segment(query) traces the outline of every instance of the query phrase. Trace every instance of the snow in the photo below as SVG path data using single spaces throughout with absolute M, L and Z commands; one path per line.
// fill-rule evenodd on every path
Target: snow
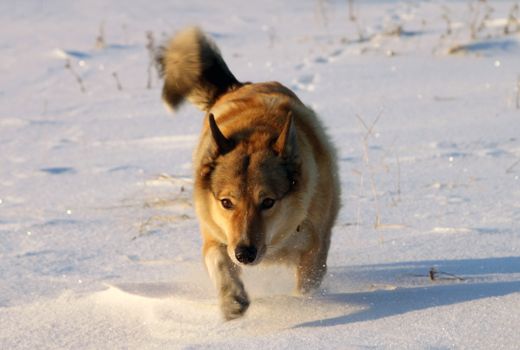
M 245 4 L 239 1 L 115 1 L 32 1 L 0 3 L 1 38 L 0 89 L 0 349 L 92 349 L 251 348 L 516 349 L 520 343 L 520 110 L 518 106 L 520 32 L 502 33 L 515 1 L 354 1 L 356 22 L 349 21 L 348 1 L 265 1 Z M 245 271 L 245 284 L 253 299 L 245 318 L 224 323 L 200 255 L 201 241 L 191 199 L 191 156 L 202 121 L 201 113 L 188 105 L 172 117 L 159 100 L 161 87 L 152 66 L 151 89 L 147 89 L 149 60 L 146 32 L 152 32 L 156 44 L 190 23 L 200 25 L 216 40 L 234 74 L 243 81 L 277 80 L 290 87 L 319 113 L 338 149 L 344 204 L 333 233 L 328 272 L 321 291 L 310 297 L 294 296 L 291 270 L 260 267 Z M 471 22 L 485 23 L 472 39 Z M 102 30 L 106 47 L 95 47 Z M 123 90 L 118 90 L 115 72 Z

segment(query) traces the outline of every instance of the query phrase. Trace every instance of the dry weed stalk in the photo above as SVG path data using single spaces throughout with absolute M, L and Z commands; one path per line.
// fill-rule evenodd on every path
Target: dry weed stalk
M 369 157 L 369 138 L 374 135 L 374 130 L 376 125 L 380 119 L 382 114 L 382 110 L 373 122 L 369 126 L 358 114 L 356 116 L 360 123 L 366 131 L 366 132 L 363 138 L 363 155 L 365 166 L 369 173 L 369 177 L 372 195 L 373 196 L 376 213 L 374 224 L 374 229 L 401 229 L 407 226 L 403 224 L 382 223 L 380 205 L 376 184 L 374 170 Z M 400 160 L 396 154 L 397 162 L 397 171 L 398 181 L 397 185 L 398 201 L 400 201 L 401 185 L 401 177 Z M 360 179 L 360 188 L 363 188 L 363 174 L 359 171 Z M 359 224 L 360 218 L 359 206 L 357 215 Z
M 428 273 L 428 277 L 429 277 L 431 281 L 444 280 L 450 280 L 465 281 L 465 279 L 454 274 L 449 273 L 441 271 L 438 271 L 435 267 L 431 267 Z
M 486 23 L 490 20 L 494 10 L 488 3 L 487 0 L 479 0 L 474 3 L 469 3 L 470 13 L 471 18 L 469 23 L 470 33 L 470 38 L 473 40 L 477 39 L 478 35 L 482 32 L 487 28 Z
M 86 89 L 83 83 L 83 81 L 82 79 L 76 71 L 74 70 L 72 65 L 70 59 L 67 59 L 64 67 L 71 72 L 71 73 L 74 77 L 80 87 L 80 89 L 82 93 L 86 93 Z
M 355 22 L 357 20 L 356 16 L 354 12 L 354 0 L 348 0 L 349 18 L 349 19 L 351 22 Z
M 156 48 L 154 35 L 152 31 L 147 31 L 146 33 L 146 37 L 147 41 L 146 48 L 148 50 L 149 56 L 149 61 L 147 71 L 148 80 L 147 81 L 147 89 L 151 89 L 152 85 L 152 67 L 156 64 L 155 55 L 157 48 Z
M 519 21 L 520 13 L 520 8 L 518 3 L 516 3 L 511 9 L 509 13 L 507 22 L 504 28 L 504 35 L 509 35 L 507 34 L 515 33 L 520 31 L 520 19 Z
M 506 169 L 506 173 L 508 174 L 513 173 L 515 167 L 520 164 L 520 159 L 519 159 Z
M 382 114 L 381 111 L 376 118 L 370 126 L 358 115 L 356 114 L 357 118 L 363 127 L 365 128 L 366 132 L 363 138 L 363 149 L 365 165 L 369 172 L 369 176 L 372 193 L 376 210 L 376 214 L 374 226 L 377 230 L 381 225 L 381 220 L 379 200 L 378 197 L 373 168 L 370 162 L 369 156 L 369 152 L 368 141 L 373 134 L 374 129 Z
M 400 160 L 399 156 L 396 151 L 395 154 L 397 169 L 397 180 L 396 189 L 397 197 L 397 201 L 394 201 L 394 204 L 397 205 L 397 203 L 401 202 L 401 171 Z
M 442 6 L 443 10 L 442 18 L 446 23 L 446 30 L 444 34 L 444 36 L 448 36 L 452 34 L 453 32 L 452 22 L 451 19 L 450 14 L 450 10 L 448 7 L 444 6 L 443 7 Z
M 112 74 L 112 75 L 114 78 L 116 82 L 117 89 L 120 91 L 124 90 L 123 89 L 123 88 L 119 79 L 117 72 L 114 71 Z
M 102 49 L 106 48 L 107 45 L 106 44 L 104 27 L 105 25 L 105 24 L 103 20 L 100 24 L 99 29 L 99 34 L 96 39 L 96 42 L 95 47 L 98 49 Z
M 274 47 L 275 42 L 277 38 L 277 36 L 275 28 L 271 27 L 270 27 L 268 31 L 269 43 L 269 47 L 272 48 Z
M 322 22 L 325 28 L 329 27 L 328 26 L 328 20 L 326 8 L 326 0 L 318 0 L 317 3 L 317 7 L 316 16 L 319 22 Z

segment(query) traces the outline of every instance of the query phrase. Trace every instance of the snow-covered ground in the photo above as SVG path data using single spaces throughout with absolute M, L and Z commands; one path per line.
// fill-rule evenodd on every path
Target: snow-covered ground
M 250 348 L 517 349 L 520 343 L 520 115 L 519 107 L 520 33 L 517 22 L 519 1 L 354 1 L 351 13 L 347 1 L 101 1 L 33 1 L 0 1 L 0 349 L 97 349 Z M 278 80 L 290 87 L 320 114 L 338 148 L 343 189 L 343 208 L 333 234 L 328 273 L 321 292 L 310 298 L 292 296 L 292 271 L 257 268 L 244 273 L 253 302 L 245 318 L 226 323 L 221 320 L 214 292 L 201 262 L 199 233 L 191 199 L 191 156 L 202 121 L 202 114 L 188 105 L 173 117 L 165 111 L 160 100 L 160 82 L 151 66 L 151 88 L 147 88 L 149 71 L 148 31 L 157 46 L 165 37 L 190 24 L 200 25 L 216 40 L 233 72 L 242 81 Z

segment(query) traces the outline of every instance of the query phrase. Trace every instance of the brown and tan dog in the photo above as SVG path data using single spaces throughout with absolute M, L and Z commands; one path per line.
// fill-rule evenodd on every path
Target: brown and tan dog
M 262 263 L 281 263 L 296 266 L 297 290 L 305 293 L 319 286 L 326 271 L 326 263 L 331 233 L 340 205 L 340 186 L 337 171 L 335 151 L 315 113 L 303 104 L 293 92 L 277 82 L 257 83 L 240 83 L 229 70 L 214 43 L 197 28 L 188 28 L 177 34 L 157 56 L 164 75 L 163 100 L 174 109 L 186 98 L 206 113 L 200 140 L 193 159 L 195 171 L 194 198 L 204 242 L 203 253 L 208 271 L 218 290 L 221 308 L 225 318 L 231 319 L 243 316 L 249 305 L 249 298 L 240 279 L 240 266 Z

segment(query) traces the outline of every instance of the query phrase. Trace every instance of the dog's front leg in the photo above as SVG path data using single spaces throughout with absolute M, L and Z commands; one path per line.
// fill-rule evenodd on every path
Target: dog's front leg
M 329 235 L 323 237 L 318 237 L 319 232 L 314 231 L 315 236 L 312 243 L 308 250 L 302 253 L 297 268 L 297 290 L 302 294 L 306 294 L 320 287 L 320 285 L 327 270 L 327 258 L 329 246 Z
M 221 310 L 225 319 L 229 320 L 241 317 L 246 311 L 249 305 L 249 299 L 242 282 L 239 277 L 240 269 L 237 265 L 232 262 L 226 251 L 226 246 L 213 241 L 205 241 L 203 250 L 204 258 L 208 272 L 216 287 L 219 295 Z

